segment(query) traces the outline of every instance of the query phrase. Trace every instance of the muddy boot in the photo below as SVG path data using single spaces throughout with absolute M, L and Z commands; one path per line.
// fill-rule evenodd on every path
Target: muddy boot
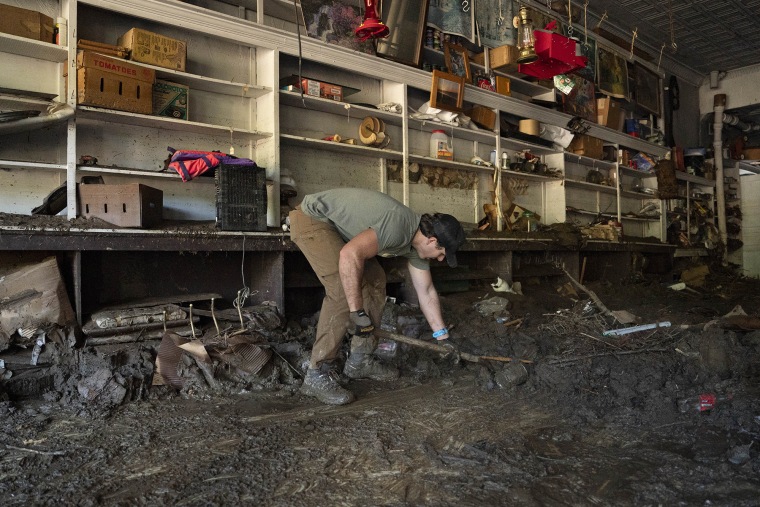
M 344 366 L 344 374 L 352 379 L 370 379 L 378 381 L 391 381 L 399 378 L 399 372 L 397 368 L 384 364 L 377 359 L 373 354 L 376 345 L 374 336 L 365 337 L 355 336 L 351 338 L 351 345 L 350 354 Z
M 337 373 L 327 365 L 322 365 L 319 369 L 308 368 L 306 375 L 300 390 L 304 394 L 315 397 L 324 404 L 341 405 L 351 403 L 355 398 L 353 393 L 342 387 L 337 380 Z

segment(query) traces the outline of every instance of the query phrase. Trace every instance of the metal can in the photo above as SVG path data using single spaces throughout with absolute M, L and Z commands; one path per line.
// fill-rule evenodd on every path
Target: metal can
M 506 366 L 499 372 L 495 374 L 494 379 L 498 386 L 503 389 L 507 389 L 525 383 L 528 377 L 528 373 L 526 368 L 522 362 L 516 361 Z

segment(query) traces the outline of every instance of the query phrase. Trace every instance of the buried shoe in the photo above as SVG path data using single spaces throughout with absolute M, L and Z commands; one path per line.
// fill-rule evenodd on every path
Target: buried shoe
M 399 372 L 397 368 L 386 365 L 381 362 L 371 354 L 357 353 L 355 352 L 350 354 L 344 366 L 344 374 L 352 379 L 370 379 L 378 381 L 389 381 L 396 380 L 399 376 Z
M 341 405 L 351 403 L 355 399 L 354 394 L 350 391 L 341 387 L 336 378 L 337 375 L 335 371 L 323 366 L 317 369 L 309 368 L 307 372 L 300 390 L 304 394 L 315 397 L 324 404 Z

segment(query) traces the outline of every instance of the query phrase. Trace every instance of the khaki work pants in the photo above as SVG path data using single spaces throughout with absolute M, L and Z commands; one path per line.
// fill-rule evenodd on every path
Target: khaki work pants
M 315 342 L 311 353 L 310 368 L 318 368 L 321 363 L 334 360 L 337 356 L 350 322 L 348 305 L 339 274 L 339 256 L 345 242 L 338 233 L 330 224 L 311 218 L 297 208 L 289 213 L 291 238 L 303 253 L 325 289 L 325 294 L 317 327 Z M 380 325 L 386 294 L 386 276 L 376 257 L 365 261 L 364 274 L 361 286 L 364 306 L 374 325 Z

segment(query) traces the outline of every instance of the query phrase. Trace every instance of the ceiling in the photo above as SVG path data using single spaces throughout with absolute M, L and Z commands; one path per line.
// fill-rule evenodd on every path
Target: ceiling
M 634 29 L 638 32 L 634 46 L 650 54 L 652 63 L 657 64 L 662 50 L 662 68 L 695 84 L 699 84 L 712 71 L 725 72 L 760 63 L 760 0 L 588 0 L 586 25 L 591 29 L 596 26 L 606 11 L 607 15 L 600 27 L 630 43 Z M 582 23 L 584 0 L 572 0 L 577 24 Z M 557 10 L 558 5 L 568 3 L 555 1 L 551 5 Z

